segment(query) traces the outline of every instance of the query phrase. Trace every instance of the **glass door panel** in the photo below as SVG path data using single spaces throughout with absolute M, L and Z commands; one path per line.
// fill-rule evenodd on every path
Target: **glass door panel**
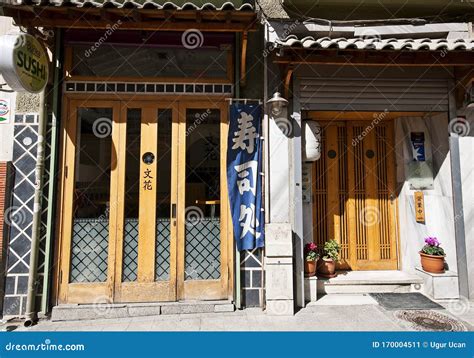
M 158 130 L 157 157 L 158 165 L 157 182 L 156 211 L 155 274 L 155 281 L 168 281 L 170 278 L 170 255 L 171 233 L 171 206 L 177 202 L 172 200 L 171 180 L 172 166 L 172 109 L 158 109 Z
M 142 115 L 141 108 L 128 108 L 126 112 L 127 113 L 126 124 L 126 138 L 125 189 L 124 212 L 125 217 L 124 228 L 122 274 L 122 282 L 136 282 L 138 273 L 138 243 L 139 231 L 138 227 L 139 209 L 140 177 L 140 147 L 141 119 Z
M 220 126 L 221 112 L 217 109 L 188 109 L 186 111 L 186 192 L 185 201 L 186 205 L 185 246 L 185 280 L 206 280 L 219 279 L 221 263 L 220 251 L 221 237 L 220 214 Z
M 112 108 L 79 108 L 77 116 L 78 133 L 77 138 L 75 173 L 74 208 L 71 260 L 70 282 L 107 282 L 107 267 L 109 231 L 110 194 L 112 134 Z
M 180 213 L 181 217 L 180 224 L 181 235 L 178 256 L 179 268 L 178 293 L 179 299 L 207 300 L 227 298 L 229 285 L 228 280 L 228 242 L 229 238 L 227 190 L 225 168 L 227 132 L 227 106 L 203 101 L 199 103 L 180 103 L 180 145 L 181 162 L 179 176 Z

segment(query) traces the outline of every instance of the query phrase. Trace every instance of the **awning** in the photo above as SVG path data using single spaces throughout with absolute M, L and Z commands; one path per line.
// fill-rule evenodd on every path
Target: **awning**
M 220 0 L 208 1 L 197 0 L 193 1 L 177 0 L 173 1 L 153 0 L 45 0 L 1 0 L 0 5 L 16 6 L 21 5 L 52 6 L 64 6 L 82 8 L 82 7 L 111 8 L 128 8 L 170 10 L 180 10 L 184 11 L 188 10 L 203 11 L 254 11 L 254 1 L 237 0 L 231 1 Z
M 80 29 L 105 29 L 119 23 L 120 30 L 167 31 L 184 31 L 188 29 L 195 29 L 205 32 L 240 32 L 255 31 L 257 24 L 257 16 L 253 0 L 197 0 L 193 1 L 177 0 L 172 1 L 156 0 L 0 0 L 0 7 L 4 15 L 13 17 L 17 25 L 28 27 Z
M 296 36 L 290 36 L 281 40 L 279 39 L 275 41 L 276 47 L 318 49 L 338 49 L 343 50 L 347 49 L 360 50 L 404 50 L 415 51 L 419 50 L 430 51 L 440 51 L 444 50 L 451 51 L 471 51 L 474 47 L 474 39 L 465 39 L 461 38 L 449 39 L 444 38 L 434 39 L 427 38 L 419 39 L 397 39 L 395 38 L 383 39 L 375 37 L 371 38 L 337 38 L 333 39 L 328 37 L 316 38 L 309 36 L 299 38 Z
M 331 27 L 309 22 L 299 23 L 295 25 L 289 22 L 269 21 L 270 33 L 269 40 L 275 48 L 290 49 L 301 49 L 316 50 L 321 49 L 344 50 L 419 51 L 472 51 L 474 47 L 474 40 L 469 31 L 467 23 L 438 24 L 421 26 L 402 25 L 360 27 Z

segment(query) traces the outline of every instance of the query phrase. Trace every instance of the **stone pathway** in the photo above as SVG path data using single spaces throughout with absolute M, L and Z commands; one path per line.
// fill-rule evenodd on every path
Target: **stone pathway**
M 399 317 L 404 317 L 399 311 L 387 311 L 363 295 L 349 295 L 344 299 L 339 294 L 334 306 L 330 304 L 330 297 L 318 303 L 311 304 L 297 312 L 295 316 L 270 316 L 258 309 L 252 308 L 229 313 L 213 313 L 166 315 L 113 319 L 102 319 L 82 321 L 53 322 L 49 320 L 42 320 L 35 326 L 28 328 L 23 327 L 21 322 L 4 322 L 0 329 L 4 330 L 27 331 L 391 331 L 420 330 L 424 327 L 417 327 L 410 323 L 401 321 Z M 420 311 L 422 313 L 436 312 L 429 317 L 449 317 L 447 321 L 456 322 L 456 327 L 464 327 L 468 330 L 473 330 L 474 322 L 474 302 L 449 301 L 440 303 L 447 309 L 442 310 Z

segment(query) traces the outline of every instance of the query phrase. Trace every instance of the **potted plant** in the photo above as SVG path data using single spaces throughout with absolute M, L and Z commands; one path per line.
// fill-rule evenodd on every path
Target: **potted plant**
M 304 249 L 305 259 L 305 264 L 304 268 L 305 272 L 305 277 L 311 277 L 315 275 L 316 271 L 316 263 L 319 257 L 319 253 L 317 251 L 317 245 L 316 245 L 312 242 L 306 244 Z
M 340 246 L 334 239 L 328 241 L 324 244 L 324 248 L 323 250 L 324 254 L 321 260 L 319 260 L 317 269 L 318 273 L 318 276 L 326 278 L 332 278 L 336 276 L 336 264 L 339 260 L 339 256 Z
M 444 265 L 444 261 L 445 255 L 444 248 L 440 247 L 440 243 L 436 237 L 426 237 L 425 240 L 425 244 L 419 253 L 421 260 L 421 264 L 424 271 L 432 273 L 445 273 Z

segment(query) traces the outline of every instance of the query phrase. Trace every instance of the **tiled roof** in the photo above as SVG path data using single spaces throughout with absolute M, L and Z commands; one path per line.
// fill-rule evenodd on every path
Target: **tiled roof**
M 71 6 L 74 7 L 90 7 L 127 8 L 131 7 L 164 10 L 191 10 L 232 11 L 255 11 L 254 1 L 246 1 L 240 0 L 232 1 L 213 0 L 204 1 L 200 0 L 193 1 L 177 0 L 173 1 L 153 0 L 0 0 L 0 6 L 29 5 Z
M 474 49 L 474 39 L 467 39 L 463 38 L 455 39 L 448 39 L 444 38 L 436 39 L 429 38 L 415 39 L 405 38 L 407 39 L 393 38 L 383 39 L 375 37 L 365 38 L 361 37 L 357 38 L 335 38 L 323 37 L 319 38 L 311 36 L 307 36 L 298 38 L 296 35 L 291 35 L 283 39 L 276 39 L 274 42 L 277 47 L 315 49 L 333 49 L 376 50 L 384 50 L 433 51 L 440 51 L 444 50 L 451 51 L 470 51 Z

